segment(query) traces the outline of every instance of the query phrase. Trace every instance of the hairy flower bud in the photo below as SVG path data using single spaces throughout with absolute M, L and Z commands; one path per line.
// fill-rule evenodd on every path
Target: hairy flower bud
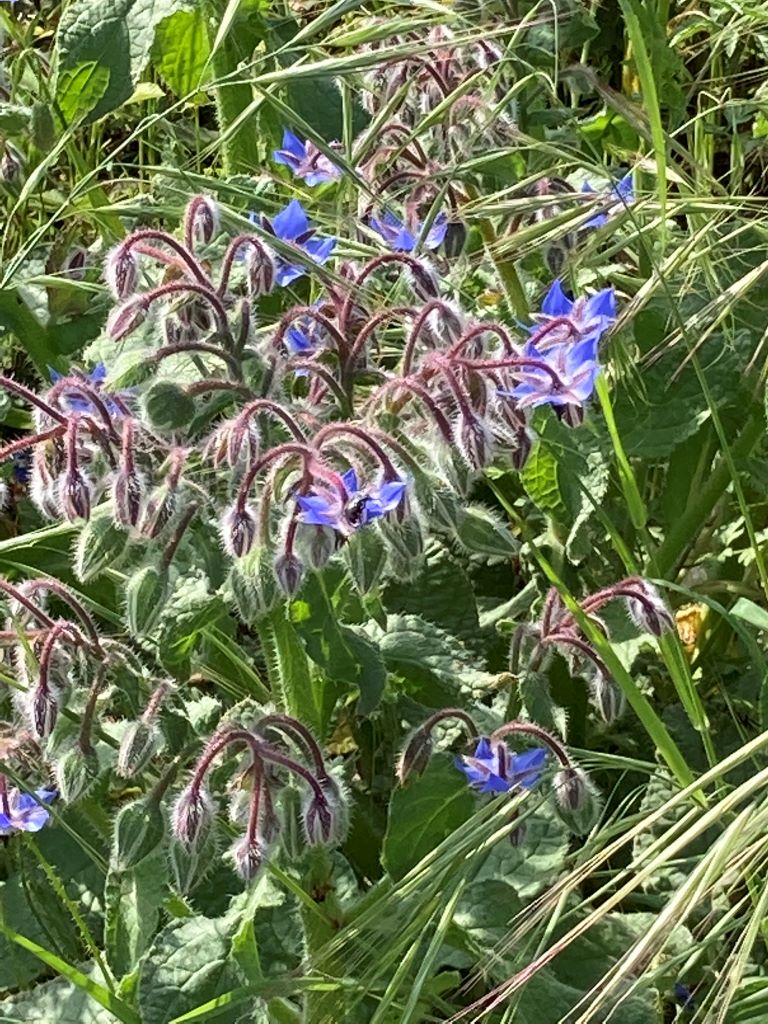
M 248 248 L 245 260 L 248 290 L 253 299 L 268 294 L 273 290 L 276 270 L 274 257 L 268 247 L 262 244 L 257 245 L 251 244 Z
M 201 786 L 190 785 L 180 794 L 175 803 L 171 815 L 172 827 L 175 837 L 187 848 L 198 848 L 204 843 L 213 825 L 215 812 L 213 802 L 207 790 Z
M 304 798 L 302 806 L 302 819 L 307 842 L 311 845 L 337 845 L 345 838 L 348 826 L 348 816 L 345 796 L 335 779 L 328 774 L 318 779 L 323 793 L 322 798 L 319 793 L 311 792 Z
M 140 326 L 146 318 L 147 312 L 146 302 L 143 296 L 137 296 L 129 299 L 111 312 L 107 320 L 106 329 L 107 336 L 113 341 L 119 341 L 126 337 Z
M 412 777 L 421 775 L 425 770 L 433 751 L 433 744 L 431 731 L 423 728 L 417 728 L 412 734 L 399 756 L 396 767 L 396 773 L 399 785 L 404 786 Z
M 412 288 L 416 296 L 425 301 L 439 297 L 439 282 L 433 267 L 424 260 L 418 261 L 414 260 L 409 265 L 409 274 Z
M 192 219 L 191 227 L 194 239 L 202 243 L 208 243 L 216 233 L 219 223 L 219 211 L 218 206 L 210 197 L 202 195 L 194 198 L 189 205 Z
M 122 468 L 113 476 L 112 487 L 113 510 L 115 520 L 121 527 L 137 527 L 141 511 L 142 485 L 140 477 L 135 471 Z
M 42 445 L 38 445 L 34 450 L 30 475 L 30 497 L 40 513 L 46 518 L 53 520 L 58 519 L 61 513 L 58 498 L 58 491 L 57 482 L 50 472 L 45 451 Z
M 230 850 L 230 854 L 237 872 L 244 881 L 251 882 L 256 878 L 266 863 L 267 855 L 266 845 L 258 835 L 250 839 L 246 836 L 234 844 Z
M 76 522 L 79 518 L 86 521 L 90 518 L 91 504 L 91 489 L 88 480 L 76 466 L 70 466 L 60 475 L 58 483 L 58 496 L 61 509 L 69 522 Z
M 118 754 L 116 766 L 116 773 L 123 778 L 130 778 L 140 773 L 147 765 L 158 750 L 159 742 L 159 733 L 155 724 L 142 719 L 130 724 L 123 735 Z
M 6 144 L 0 163 L 0 180 L 7 184 L 13 183 L 18 178 L 21 171 L 21 162 L 16 151 Z
M 306 542 L 303 548 L 312 569 L 319 570 L 325 566 L 337 549 L 338 543 L 338 536 L 332 528 L 323 526 L 306 525 L 302 524 L 300 528 L 301 532 L 299 536 L 302 539 L 306 538 Z
M 623 693 L 612 678 L 600 671 L 596 671 L 590 686 L 593 702 L 601 717 L 607 724 L 611 724 L 622 715 L 625 707 L 625 699 Z
M 460 417 L 455 432 L 455 439 L 461 454 L 469 466 L 474 469 L 483 469 L 491 462 L 493 455 L 492 439 L 491 434 L 484 420 L 473 414 L 466 413 Z
M 559 815 L 572 831 L 581 835 L 587 833 L 594 824 L 599 812 L 599 802 L 593 786 L 583 769 L 576 765 L 561 769 L 554 777 L 553 784 L 556 805 Z
M 93 750 L 85 751 L 77 744 L 63 754 L 55 766 L 56 784 L 60 795 L 66 804 L 73 803 L 81 797 L 98 777 L 99 769 L 97 756 Z
M 282 554 L 276 559 L 274 567 L 275 576 L 280 587 L 288 597 L 293 597 L 300 589 L 304 579 L 305 569 L 304 563 L 292 552 Z
M 221 522 L 221 535 L 223 544 L 226 551 L 230 556 L 240 558 L 247 554 L 252 548 L 256 538 L 258 527 L 258 522 L 256 514 L 252 508 L 248 506 L 239 507 L 236 503 L 224 515 Z
M 446 256 L 450 259 L 457 258 L 463 251 L 467 236 L 467 230 L 465 225 L 460 221 L 452 221 L 447 224 L 445 236 L 443 242 L 443 248 Z
M 75 246 L 67 255 L 62 266 L 62 274 L 71 280 L 80 281 L 84 280 L 86 267 L 88 262 L 88 254 L 87 250 L 80 246 Z
M 627 598 L 626 602 L 629 614 L 632 620 L 638 628 L 655 636 L 660 636 L 664 633 L 675 629 L 675 621 L 655 587 L 644 580 L 632 580 L 632 587 L 639 592 L 638 598 Z
M 178 504 L 176 488 L 164 483 L 154 489 L 147 502 L 139 526 L 140 531 L 145 537 L 153 539 L 161 533 L 176 512 Z
M 105 279 L 115 298 L 119 300 L 123 300 L 134 294 L 138 285 L 139 273 L 139 265 L 138 260 L 131 248 L 125 243 L 121 243 L 110 251 L 107 256 L 104 272 Z
M 39 738 L 45 738 L 49 736 L 56 722 L 58 715 L 58 703 L 50 687 L 38 684 L 31 693 L 29 697 L 30 720 L 35 735 Z

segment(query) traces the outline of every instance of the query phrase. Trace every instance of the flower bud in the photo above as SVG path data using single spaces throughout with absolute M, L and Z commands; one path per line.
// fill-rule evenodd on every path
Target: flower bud
M 248 506 L 239 507 L 236 503 L 225 514 L 222 519 L 220 528 L 223 545 L 226 551 L 230 556 L 240 558 L 247 554 L 252 548 L 257 535 L 258 523 L 254 510 Z
M 130 778 L 140 773 L 147 765 L 158 750 L 159 742 L 159 734 L 156 726 L 152 723 L 141 719 L 130 724 L 123 735 L 118 754 L 116 766 L 116 773 L 123 778 Z
M 457 258 L 463 250 L 467 236 L 467 230 L 464 224 L 459 221 L 453 221 L 448 223 L 443 243 L 443 247 L 445 254 L 448 258 Z
M 136 527 L 139 520 L 141 510 L 142 488 L 141 479 L 135 471 L 122 468 L 115 474 L 112 484 L 112 494 L 114 518 L 118 525 L 125 527 Z
M 39 445 L 34 450 L 31 470 L 29 491 L 31 499 L 39 511 L 45 518 L 54 520 L 59 518 L 61 511 L 58 500 L 58 491 L 57 482 L 50 472 L 44 448 Z
M 302 818 L 307 842 L 311 845 L 325 845 L 331 842 L 333 834 L 333 818 L 328 802 L 317 794 L 313 794 L 305 803 L 302 809 Z
M 76 522 L 79 518 L 86 521 L 90 518 L 91 502 L 91 491 L 89 483 L 85 477 L 76 466 L 70 466 L 65 472 L 60 475 L 58 483 L 58 496 L 61 509 L 69 522 Z
M 267 246 L 261 243 L 249 245 L 245 260 L 248 290 L 253 299 L 270 293 L 273 289 L 275 281 L 275 263 L 273 255 Z
M 52 731 L 58 716 L 58 704 L 50 687 L 37 684 L 29 697 L 30 717 L 33 730 L 37 738 L 47 738 Z
M 625 706 L 625 699 L 623 693 L 616 684 L 614 680 L 601 671 L 597 671 L 591 683 L 592 701 L 604 721 L 610 725 L 623 714 Z
M 2 158 L 0 158 L 0 180 L 8 184 L 12 183 L 18 178 L 21 171 L 21 162 L 16 153 L 6 144 Z
M 464 331 L 465 325 L 461 310 L 444 301 L 440 306 L 433 309 L 427 316 L 425 325 L 428 338 L 434 347 L 442 349 L 449 347 L 457 342 Z
M 68 254 L 63 263 L 62 270 L 62 274 L 71 280 L 80 281 L 84 280 L 87 266 L 88 256 L 87 250 L 80 246 L 75 246 Z
M 113 341 L 120 341 L 138 328 L 145 321 L 147 314 L 147 307 L 143 295 L 129 299 L 111 312 L 107 320 L 106 329 L 107 336 Z
M 192 218 L 192 233 L 195 240 L 202 243 L 208 243 L 216 233 L 219 223 L 219 213 L 218 206 L 209 196 L 199 196 L 194 198 L 189 206 Z
M 94 750 L 84 751 L 80 745 L 76 744 L 61 757 L 55 767 L 57 789 L 65 803 L 72 803 L 79 799 L 97 779 L 99 771 L 98 760 Z
M 299 590 L 303 582 L 305 570 L 304 564 L 293 552 L 281 554 L 276 560 L 274 567 L 275 576 L 280 587 L 288 597 L 293 597 Z
M 571 830 L 580 835 L 586 834 L 594 824 L 599 812 L 599 802 L 593 786 L 583 769 L 575 764 L 559 771 L 554 777 L 553 786 L 557 811 L 564 822 Z
M 398 759 L 396 767 L 396 773 L 399 785 L 404 786 L 412 777 L 421 775 L 425 770 L 433 751 L 433 744 L 431 731 L 418 727 L 413 733 L 403 749 Z
M 439 297 L 439 284 L 437 276 L 431 265 L 425 261 L 419 261 L 413 260 L 409 265 L 409 272 L 412 288 L 416 296 L 425 301 Z
M 633 580 L 632 585 L 642 596 L 642 598 L 627 598 L 626 602 L 629 614 L 632 620 L 638 628 L 655 636 L 660 636 L 664 633 L 675 629 L 675 621 L 655 587 L 644 580 Z
M 489 430 L 484 420 L 473 414 L 468 413 L 461 416 L 455 431 L 455 440 L 463 458 L 472 469 L 483 469 L 491 462 L 493 455 L 492 438 Z
M 165 483 L 159 486 L 152 492 L 146 504 L 139 526 L 141 533 L 149 539 L 154 539 L 161 533 L 177 510 L 177 489 Z
M 201 786 L 189 785 L 178 797 L 172 811 L 171 819 L 174 836 L 186 847 L 198 848 L 204 843 L 213 825 L 215 812 L 213 802 L 208 791 Z
M 338 542 L 336 531 L 329 527 L 308 525 L 301 524 L 301 536 L 306 537 L 307 541 L 304 549 L 310 566 L 315 570 L 321 570 L 337 550 Z
M 114 297 L 119 300 L 123 300 L 134 294 L 138 285 L 139 273 L 139 263 L 130 246 L 125 243 L 121 243 L 110 251 L 107 256 L 104 272 L 105 279 Z
M 250 418 L 244 425 L 236 419 L 227 434 L 226 456 L 229 467 L 236 468 L 243 459 L 248 466 L 258 457 L 260 449 L 260 437 L 257 425 Z
M 267 851 L 266 846 L 258 836 L 250 839 L 246 836 L 234 844 L 230 851 L 230 855 L 233 860 L 236 871 L 244 881 L 251 882 L 256 878 L 266 863 Z

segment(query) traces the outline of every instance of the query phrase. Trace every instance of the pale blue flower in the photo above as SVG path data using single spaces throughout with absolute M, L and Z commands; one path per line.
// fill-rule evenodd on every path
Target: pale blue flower
M 341 175 L 340 169 L 335 165 L 310 141 L 303 142 L 287 127 L 283 132 L 282 148 L 273 152 L 273 157 L 276 162 L 289 167 L 296 177 L 303 179 L 310 187 L 338 179 Z
M 546 748 L 534 748 L 521 754 L 512 754 L 504 743 L 500 743 L 492 747 L 488 737 L 480 737 L 473 756 L 460 756 L 455 759 L 456 766 L 465 774 L 471 785 L 482 793 L 493 792 L 507 792 L 518 786 L 524 789 L 532 789 L 540 780 L 547 757 Z
M 371 216 L 369 223 L 371 228 L 381 236 L 391 249 L 396 251 L 411 252 L 415 249 L 423 231 L 423 223 L 419 221 L 413 232 L 407 229 L 404 224 L 387 210 L 380 219 Z M 423 241 L 426 248 L 433 250 L 437 249 L 442 244 L 448 228 L 447 217 L 445 213 L 439 213 L 434 220 Z
M 290 244 L 311 261 L 321 265 L 326 263 L 336 246 L 336 239 L 332 237 L 315 237 L 316 229 L 311 226 L 306 213 L 300 202 L 294 199 L 271 220 L 255 213 L 248 214 L 252 223 L 260 223 L 267 231 L 283 241 Z M 286 286 L 309 272 L 305 263 L 290 263 L 279 252 L 276 256 L 277 267 L 276 278 L 277 285 Z
M 56 791 L 43 788 L 36 790 L 35 795 L 25 793 L 14 788 L 7 791 L 7 807 L 4 811 L 0 800 L 0 835 L 9 835 L 15 831 L 36 832 L 43 828 L 50 818 L 50 814 L 44 804 L 49 803 L 58 795 Z
M 591 185 L 587 179 L 583 182 L 581 193 L 601 194 L 603 198 L 611 203 L 610 208 L 604 212 L 597 213 L 582 225 L 583 229 L 597 228 L 606 224 L 610 216 L 635 202 L 632 174 L 631 170 L 606 192 L 598 193 Z

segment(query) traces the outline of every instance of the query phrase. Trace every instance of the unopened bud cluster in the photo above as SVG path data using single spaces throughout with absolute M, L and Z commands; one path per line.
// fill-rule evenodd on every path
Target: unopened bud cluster
M 285 799 L 284 782 L 292 778 L 301 790 L 301 826 L 307 845 L 337 845 L 345 839 L 347 828 L 347 807 L 342 785 L 330 774 L 316 739 L 302 723 L 286 714 L 264 715 L 251 729 L 228 724 L 210 739 L 192 772 L 190 780 L 175 802 L 172 813 L 174 838 L 188 850 L 197 852 L 213 836 L 216 811 L 206 780 L 216 760 L 235 751 L 241 754 L 231 818 L 245 825 L 245 831 L 230 848 L 229 856 L 242 880 L 251 882 L 267 863 L 281 832 L 283 815 L 290 812 L 290 806 Z

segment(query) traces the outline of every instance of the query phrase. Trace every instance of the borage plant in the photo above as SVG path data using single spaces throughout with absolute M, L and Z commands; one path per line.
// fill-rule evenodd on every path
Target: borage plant
M 299 28 L 302 58 L 282 71 L 287 19 L 230 6 L 209 47 L 226 179 L 199 176 L 191 201 L 171 166 L 147 181 L 153 195 L 99 220 L 102 286 L 82 245 L 63 264 L 62 277 L 90 297 L 102 332 L 68 360 L 29 349 L 38 371 L 1 375 L 14 429 L 1 452 L 20 535 L 1 542 L 6 648 L 0 763 L 3 979 L 3 1019 L 112 1019 L 150 1024 L 210 1019 L 402 1024 L 422 1020 L 620 1021 L 719 1020 L 733 1003 L 744 1021 L 761 997 L 759 940 L 765 915 L 764 737 L 746 741 L 760 680 L 740 677 L 725 697 L 719 682 L 743 670 L 732 646 L 745 643 L 758 677 L 765 659 L 741 620 L 763 625 L 754 589 L 768 582 L 742 472 L 763 431 L 749 377 L 763 331 L 744 323 L 739 300 L 760 277 L 761 267 L 693 267 L 688 255 L 717 229 L 703 222 L 686 162 L 667 175 L 653 117 L 654 166 L 621 98 L 582 63 L 564 74 L 575 109 L 563 109 L 550 56 L 560 34 L 581 52 L 596 23 L 574 4 L 554 27 L 537 8 L 510 29 L 412 10 L 393 23 L 335 9 L 321 23 L 339 34 L 313 69 L 312 19 Z M 333 135 L 279 99 L 331 69 L 339 78 L 343 111 Z M 587 166 L 603 123 L 577 106 L 587 85 L 607 107 L 604 145 L 631 170 Z M 178 11 L 157 29 L 157 40 L 206 36 L 193 11 Z M 685 317 L 703 329 L 681 364 L 674 347 L 689 342 Z M 625 20 L 635 61 L 644 56 L 634 14 Z M 252 113 L 259 126 L 258 159 L 242 132 Z M 230 115 L 249 74 L 259 95 Z M 224 65 L 259 23 L 251 55 Z M 55 263 L 47 259 L 44 283 L 56 308 Z M 697 601 L 673 614 L 668 589 Z M 64 18 L 59 45 L 65 62 L 72 27 Z M 737 337 L 712 332 L 733 313 Z M 156 56 L 162 81 L 176 72 Z M 704 604 L 720 618 L 709 633 Z

